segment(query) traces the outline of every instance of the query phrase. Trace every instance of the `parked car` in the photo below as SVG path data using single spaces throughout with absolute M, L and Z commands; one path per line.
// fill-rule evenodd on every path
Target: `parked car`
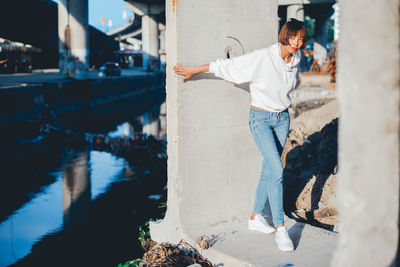
M 99 69 L 98 75 L 99 77 L 112 76 L 120 76 L 121 74 L 121 69 L 119 64 L 114 62 L 105 62 Z

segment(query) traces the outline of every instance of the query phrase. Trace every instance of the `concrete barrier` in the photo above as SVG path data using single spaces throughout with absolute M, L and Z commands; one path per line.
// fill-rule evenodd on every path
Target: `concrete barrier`
M 338 97 L 341 116 L 339 123 L 339 168 L 337 190 L 337 204 L 340 218 L 339 225 L 340 239 L 337 250 L 331 266 L 399 266 L 399 138 L 400 92 L 399 87 L 400 75 L 399 0 L 373 1 L 353 0 L 355 1 L 340 1 L 341 19 L 341 36 L 339 41 L 338 76 Z M 358 12 L 361 7 L 364 12 Z
M 48 81 L 44 80 L 40 84 L 35 82 L 2 87 L 0 94 L 1 113 L 0 118 L 0 127 L 5 127 L 11 123 L 18 123 L 41 117 L 43 112 L 51 113 L 59 118 L 78 117 L 74 115 L 84 112 L 88 115 L 96 116 L 99 114 L 91 114 L 91 111 L 105 109 L 109 116 L 113 116 L 110 112 L 117 111 L 113 105 L 120 104 L 122 107 L 127 100 L 132 105 L 132 99 L 136 99 L 140 102 L 149 102 L 155 100 L 149 98 L 164 98 L 165 75 L 162 71 L 158 73 L 138 73 L 131 76 L 109 77 L 102 79 L 70 80 L 66 80 Z
M 213 244 L 212 248 L 202 252 L 212 260 L 225 266 L 276 266 L 282 264 L 299 264 L 299 266 L 318 266 L 328 264 L 334 250 L 337 237 L 335 233 L 298 223 L 285 217 L 286 224 L 297 248 L 293 254 L 285 254 L 277 250 L 273 240 L 273 236 L 251 232 L 247 228 L 247 219 L 251 213 L 255 192 L 261 169 L 262 157 L 253 140 L 248 124 L 248 115 L 250 103 L 250 96 L 245 86 L 236 86 L 207 74 L 200 75 L 184 83 L 173 73 L 172 68 L 176 63 L 188 65 L 200 65 L 226 56 L 227 52 L 236 55 L 265 47 L 277 41 L 278 31 L 277 2 L 273 0 L 255 0 L 250 2 L 238 0 L 191 0 L 179 1 L 167 0 L 166 4 L 167 16 L 167 70 L 168 162 L 168 207 L 165 219 L 150 225 L 152 238 L 158 242 L 167 241 L 177 243 L 182 238 L 193 244 L 199 236 L 206 235 L 210 237 Z

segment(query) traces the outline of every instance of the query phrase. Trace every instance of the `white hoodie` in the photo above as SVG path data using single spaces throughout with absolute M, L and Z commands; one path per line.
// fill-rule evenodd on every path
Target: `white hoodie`
M 213 73 L 218 77 L 237 84 L 250 82 L 251 105 L 274 112 L 280 112 L 289 107 L 290 101 L 289 92 L 296 88 L 298 77 L 298 68 L 300 60 L 300 52 L 298 51 L 294 54 L 290 63 L 287 63 L 282 59 L 280 49 L 281 43 L 276 43 L 266 48 L 254 51 L 245 55 L 229 59 L 219 59 L 215 62 L 211 62 L 209 66 L 209 72 Z

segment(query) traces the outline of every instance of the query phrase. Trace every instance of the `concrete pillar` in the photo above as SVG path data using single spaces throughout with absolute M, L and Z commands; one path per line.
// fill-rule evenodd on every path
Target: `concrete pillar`
M 166 103 L 165 101 L 162 105 L 161 103 L 160 110 L 159 118 L 160 122 L 160 130 L 159 137 L 165 137 L 167 133 L 167 120 L 166 113 L 167 109 L 166 107 Z
M 340 31 L 340 7 L 338 3 L 337 3 L 333 5 L 334 13 L 334 40 L 338 40 L 339 39 Z
M 287 8 L 287 20 L 291 18 L 294 18 L 300 21 L 304 21 L 304 6 L 301 4 L 294 4 L 292 5 L 288 5 Z
M 159 26 L 160 35 L 159 36 L 159 44 L 160 50 L 159 48 L 160 58 L 160 64 L 163 66 L 165 66 L 166 62 L 166 53 L 165 48 L 166 50 L 165 43 L 165 37 L 166 29 L 165 25 L 164 25 L 160 23 Z
M 149 70 L 157 70 L 159 67 L 159 43 L 158 24 L 155 18 L 150 15 L 142 15 L 142 41 L 143 61 L 143 65 L 144 69 Z
M 366 5 L 365 0 L 354 0 L 352 1 L 340 1 L 341 9 L 341 35 L 338 49 L 339 53 L 337 85 L 341 116 L 339 122 L 339 168 L 337 190 L 337 204 L 340 218 L 339 225 L 340 236 L 332 266 L 398 266 L 396 259 L 399 230 L 399 112 L 400 53 L 399 26 L 399 0 L 373 1 L 372 5 Z M 369 17 L 364 14 L 374 14 Z M 374 64 L 369 64 L 370 59 Z
M 161 222 L 151 224 L 151 237 L 158 242 L 166 241 L 177 242 L 182 238 L 192 243 L 201 233 L 205 235 L 204 229 L 215 230 L 214 226 L 237 220 L 246 220 L 250 213 L 261 168 L 262 157 L 255 144 L 248 127 L 248 115 L 250 104 L 250 96 L 245 87 L 241 88 L 207 74 L 197 76 L 197 79 L 183 83 L 182 78 L 174 74 L 172 68 L 177 63 L 189 65 L 200 65 L 226 56 L 225 50 L 229 44 L 230 36 L 238 40 L 246 53 L 265 47 L 277 41 L 277 2 L 273 0 L 252 0 L 250 6 L 246 1 L 238 0 L 201 1 L 195 0 L 176 1 L 166 0 L 167 32 L 166 36 L 167 58 L 167 100 L 168 176 L 168 208 L 165 219 Z M 227 260 L 225 266 L 238 266 L 239 261 Z M 218 253 L 209 249 L 206 253 Z
M 62 171 L 62 175 L 63 181 L 62 180 L 63 200 L 63 219 L 64 229 L 82 221 L 89 207 L 91 198 L 89 171 L 89 155 L 87 151 L 83 152 L 77 152 L 73 150 L 67 150 L 64 154 L 64 167 Z
M 59 46 L 59 59 L 60 75 L 65 78 L 86 78 L 89 66 L 88 21 L 88 0 L 59 0 L 58 5 L 58 24 Z
M 128 42 L 133 46 L 133 50 L 139 50 L 141 49 L 142 41 L 135 38 L 127 38 L 127 42 Z

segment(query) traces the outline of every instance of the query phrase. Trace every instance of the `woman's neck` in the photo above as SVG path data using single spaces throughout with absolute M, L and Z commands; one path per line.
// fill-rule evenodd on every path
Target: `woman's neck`
M 289 63 L 291 61 L 293 54 L 288 52 L 286 48 L 285 49 L 284 45 L 281 45 L 280 47 L 281 55 L 282 59 L 287 63 Z

